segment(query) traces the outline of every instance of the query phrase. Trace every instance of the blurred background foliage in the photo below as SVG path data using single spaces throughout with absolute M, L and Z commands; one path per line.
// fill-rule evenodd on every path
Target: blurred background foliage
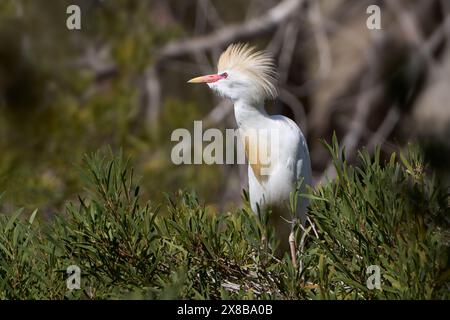
M 170 157 L 170 135 L 172 130 L 179 127 L 189 127 L 201 114 L 194 98 L 186 102 L 174 91 L 163 100 L 163 112 L 151 127 L 140 121 L 141 79 L 145 69 L 154 62 L 152 52 L 157 47 L 182 33 L 182 25 L 174 23 L 162 26 L 155 21 L 153 11 L 158 4 L 152 1 L 78 1 L 82 11 L 82 31 L 68 31 L 66 27 L 66 7 L 74 1 L 2 1 L 0 11 L 0 88 L 1 92 L 0 115 L 0 154 L 0 189 L 7 190 L 5 197 L 11 206 L 42 207 L 50 214 L 79 189 L 79 174 L 75 169 L 84 154 L 105 146 L 110 146 L 114 149 L 122 148 L 138 162 L 146 192 L 156 197 L 161 197 L 161 190 L 176 190 L 181 187 L 198 185 L 211 199 L 218 189 L 208 183 L 211 178 L 220 174 L 217 168 L 209 167 L 198 169 L 171 166 Z M 97 57 L 90 57 L 107 51 L 107 61 L 95 64 Z
M 357 162 L 356 150 L 365 144 L 372 155 L 376 144 L 382 144 L 381 158 L 399 150 L 409 141 L 415 141 L 422 146 L 432 170 L 437 170 L 442 181 L 448 184 L 450 95 L 449 4 L 444 0 L 387 1 L 217 0 L 79 0 L 75 1 L 2 0 L 0 6 L 0 190 L 6 191 L 2 205 L 7 213 L 20 206 L 32 210 L 39 207 L 47 218 L 59 211 L 67 199 L 74 199 L 82 187 L 77 167 L 85 154 L 107 146 L 131 156 L 142 187 L 141 194 L 156 201 L 163 199 L 163 191 L 172 192 L 181 188 L 195 191 L 208 205 L 221 209 L 239 206 L 241 189 L 245 186 L 245 166 L 193 165 L 174 166 L 170 160 L 171 143 L 170 135 L 174 129 L 182 127 L 192 130 L 194 120 L 204 120 L 204 127 L 234 128 L 232 105 L 215 97 L 204 86 L 190 87 L 185 81 L 193 76 L 213 71 L 219 54 L 232 41 L 248 41 L 273 53 L 279 67 L 280 81 L 280 98 L 268 106 L 271 113 L 282 113 L 297 121 L 307 136 L 311 151 L 315 182 L 336 176 L 328 154 L 319 142 L 319 138 L 329 139 L 335 130 L 346 148 L 348 162 Z M 369 31 L 366 26 L 366 6 L 376 3 L 382 8 L 382 31 Z M 82 30 L 66 29 L 66 7 L 71 4 L 80 5 Z M 273 21 L 267 18 L 276 9 L 283 18 Z

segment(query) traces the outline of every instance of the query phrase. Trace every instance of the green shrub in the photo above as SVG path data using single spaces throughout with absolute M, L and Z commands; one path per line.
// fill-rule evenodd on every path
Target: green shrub
M 446 236 L 444 232 L 449 227 L 443 223 L 448 217 L 448 195 L 439 187 L 434 179 L 429 179 L 426 175 L 423 161 L 416 150 L 409 149 L 408 156 L 401 155 L 402 167 L 394 153 L 386 164 L 380 165 L 380 149 L 376 149 L 373 160 L 366 151 L 360 152 L 361 167 L 353 167 L 348 165 L 335 140 L 333 146 L 326 145 L 332 155 L 338 177 L 333 181 L 317 187 L 315 193 L 318 201 L 313 201 L 310 210 L 310 216 L 314 220 L 319 236 L 317 253 L 323 257 L 323 280 L 320 285 L 325 286 L 326 298 L 347 298 L 429 299 L 449 296 L 448 244 L 444 244 Z M 378 265 L 381 270 L 381 290 L 369 290 L 366 285 L 366 270 L 369 265 Z
M 171 299 L 178 298 L 211 299 L 422 299 L 449 298 L 449 260 L 448 193 L 429 176 L 418 151 L 411 150 L 398 161 L 394 153 L 386 164 L 381 162 L 379 149 L 372 158 L 364 151 L 360 153 L 360 167 L 348 166 L 335 138 L 332 145 L 326 145 L 332 155 L 337 174 L 337 179 L 322 184 L 305 196 L 311 199 L 308 222 L 305 227 L 297 226 L 298 268 L 294 267 L 287 254 L 281 260 L 274 256 L 275 242 L 270 227 L 258 220 L 249 208 L 247 196 L 244 191 L 244 207 L 234 212 L 217 213 L 205 208 L 193 194 L 180 191 L 172 196 L 167 195 L 165 203 L 155 204 L 141 199 L 138 185 L 133 181 L 133 171 L 121 155 L 98 153 L 86 158 L 83 173 L 86 190 L 76 203 L 68 203 L 66 213 L 57 216 L 50 222 L 42 222 L 37 210 L 27 219 L 21 219 L 22 213 L 0 216 L 0 299 L 112 299 L 116 298 L 147 299 Z M 382 290 L 366 288 L 367 268 L 370 264 L 380 266 Z M 74 264 L 81 268 L 81 290 L 68 290 L 66 267 Z M 268 237 L 268 243 L 260 242 L 263 235 Z

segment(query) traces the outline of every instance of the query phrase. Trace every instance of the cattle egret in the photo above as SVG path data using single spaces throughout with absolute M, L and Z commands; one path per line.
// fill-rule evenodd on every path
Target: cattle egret
M 247 159 L 249 163 L 248 169 L 249 195 L 252 209 L 256 214 L 258 209 L 264 212 L 270 212 L 269 223 L 274 226 L 275 234 L 279 242 L 278 253 L 286 252 L 290 248 L 292 260 L 295 266 L 295 242 L 293 230 L 294 222 L 288 207 L 291 192 L 295 191 L 298 181 L 302 181 L 301 193 L 305 192 L 305 185 L 311 185 L 311 167 L 309 153 L 305 137 L 294 121 L 282 115 L 269 115 L 264 109 L 264 101 L 268 99 L 275 99 L 277 95 L 276 82 L 276 69 L 272 58 L 265 51 L 258 51 L 246 44 L 231 44 L 221 55 L 218 62 L 218 73 L 190 79 L 188 83 L 205 83 L 220 95 L 233 101 L 235 117 L 241 136 L 245 137 L 243 141 Z M 298 199 L 295 215 L 304 226 L 306 219 L 306 209 L 308 204 L 305 198 Z M 278 139 L 264 138 L 259 134 L 257 139 L 248 139 L 249 132 L 258 132 L 258 130 L 265 130 L 271 132 L 277 132 Z M 269 157 L 270 162 L 262 164 L 259 160 L 260 152 L 268 147 L 276 152 Z M 252 152 L 257 154 L 256 161 L 250 161 L 249 157 Z M 261 169 L 266 169 L 263 175 Z

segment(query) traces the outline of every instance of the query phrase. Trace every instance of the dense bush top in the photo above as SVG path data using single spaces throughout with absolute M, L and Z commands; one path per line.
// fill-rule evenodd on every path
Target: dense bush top
M 378 151 L 372 158 L 365 152 L 360 153 L 360 167 L 348 166 L 335 140 L 332 145 L 326 145 L 332 154 L 337 176 L 335 180 L 319 185 L 307 195 L 311 200 L 308 224 L 303 228 L 297 226 L 298 268 L 294 268 L 287 255 L 281 260 L 272 255 L 276 244 L 270 228 L 264 223 L 260 223 L 246 205 L 236 212 L 216 213 L 206 209 L 193 194 L 183 192 L 167 197 L 166 203 L 156 204 L 140 199 L 139 188 L 133 181 L 133 171 L 121 156 L 98 153 L 85 159 L 86 191 L 77 203 L 68 203 L 66 214 L 59 215 L 49 223 L 41 221 L 37 210 L 28 217 L 21 210 L 11 215 L 0 215 L 0 299 L 33 299 L 184 298 L 205 299 L 220 298 L 305 299 L 450 299 L 449 240 L 449 194 L 429 176 L 418 152 L 412 151 L 398 159 L 394 153 L 388 163 L 382 163 Z M 78 265 L 82 273 L 80 290 L 68 290 L 66 286 L 68 265 Z M 367 268 L 371 265 L 379 265 L 381 273 L 381 289 L 367 289 Z M 260 240 L 264 234 L 269 242 L 263 246 Z

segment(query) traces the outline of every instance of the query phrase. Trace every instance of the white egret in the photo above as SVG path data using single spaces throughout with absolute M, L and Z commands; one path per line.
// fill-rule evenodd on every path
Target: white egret
M 259 130 L 265 130 L 271 132 L 277 132 L 278 139 L 273 139 L 273 134 L 268 138 L 257 134 L 257 139 L 243 139 L 248 164 L 249 196 L 252 209 L 256 214 L 258 206 L 264 212 L 272 212 L 269 221 L 274 227 L 276 237 L 280 240 L 279 252 L 286 252 L 290 246 L 292 259 L 295 265 L 295 243 L 293 228 L 292 216 L 288 208 L 290 194 L 294 191 L 299 180 L 303 180 L 301 192 L 305 192 L 305 185 L 311 185 L 311 167 L 309 153 L 305 137 L 295 122 L 283 115 L 269 115 L 264 109 L 264 101 L 268 99 L 275 99 L 277 95 L 276 82 L 276 70 L 273 60 L 266 52 L 258 51 L 246 44 L 231 44 L 221 55 L 218 62 L 218 73 L 190 79 L 188 83 L 205 83 L 220 95 L 233 100 L 235 117 L 241 136 L 246 137 Z M 297 200 L 296 216 L 304 225 L 306 218 L 307 201 L 303 198 Z M 270 162 L 261 163 L 261 151 L 268 148 L 272 153 L 269 158 Z M 250 161 L 251 154 L 256 154 L 256 161 Z

